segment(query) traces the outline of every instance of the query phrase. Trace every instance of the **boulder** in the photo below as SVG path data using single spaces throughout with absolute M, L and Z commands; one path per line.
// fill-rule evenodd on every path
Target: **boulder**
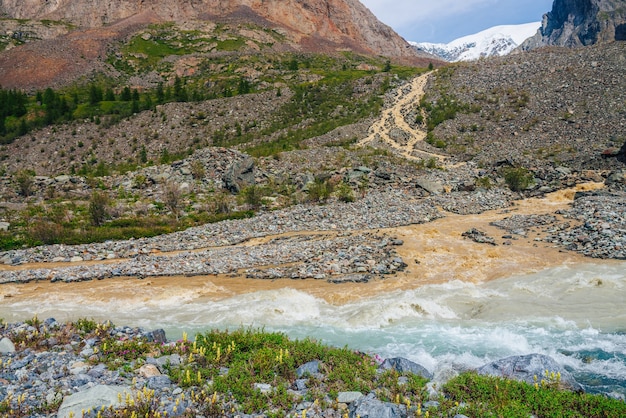
M 152 377 L 159 376 L 162 374 L 159 370 L 157 366 L 153 364 L 145 364 L 139 368 L 138 373 L 142 376 L 146 378 L 150 378 Z
M 169 377 L 165 375 L 159 375 L 157 376 L 153 376 L 147 379 L 147 387 L 150 389 L 158 389 L 169 388 L 172 384 L 172 383 Z
M 359 399 L 351 404 L 349 409 L 351 417 L 370 418 L 406 418 L 407 416 L 406 407 L 403 405 L 399 405 L 387 402 L 383 402 L 377 399 L 373 393 Z
M 337 402 L 339 403 L 350 404 L 356 401 L 364 396 L 361 392 L 339 392 L 337 398 Z
M 296 376 L 299 378 L 303 377 L 307 375 L 314 375 L 318 373 L 319 372 L 319 368 L 320 362 L 316 360 L 304 364 L 297 368 L 296 372 Z
M 148 340 L 149 341 L 164 344 L 167 342 L 166 334 L 164 330 L 162 329 L 158 329 L 149 332 L 145 334 L 145 336 Z
M 255 184 L 255 169 L 254 160 L 250 157 L 235 162 L 230 165 L 223 176 L 222 180 L 226 189 L 233 193 L 238 193 L 243 187 Z
M 430 380 L 434 376 L 426 368 L 405 358 L 398 357 L 394 358 L 387 359 L 383 362 L 380 368 L 384 370 L 394 369 L 400 373 L 410 373 L 418 375 Z
M 432 181 L 424 178 L 416 179 L 416 185 L 429 193 L 433 195 L 438 195 L 442 194 L 445 190 L 442 184 L 436 181 Z
M 471 228 L 471 229 L 461 234 L 464 237 L 470 239 L 477 243 L 489 244 L 494 246 L 497 245 L 492 237 L 490 237 L 483 232 L 475 228 Z
M 2 338 L 1 340 L 0 338 L 0 354 L 8 354 L 13 353 L 16 351 L 13 343 L 10 339 L 6 338 Z
M 543 379 L 546 379 L 546 371 L 549 373 L 560 373 L 560 385 L 562 388 L 577 392 L 584 392 L 582 386 L 575 380 L 571 374 L 558 364 L 555 360 L 548 356 L 539 354 L 529 354 L 531 355 L 513 356 L 498 360 L 480 367 L 477 372 L 482 375 L 496 376 L 526 382 L 533 385 L 536 377 L 539 382 Z
M 611 172 L 605 181 L 605 185 L 612 188 L 617 189 L 621 189 L 626 188 L 626 170 L 617 170 Z
M 119 394 L 124 400 L 127 394 L 132 394 L 130 387 L 120 386 L 97 385 L 85 391 L 79 392 L 65 397 L 57 414 L 57 418 L 68 418 L 71 416 L 77 417 L 81 416 L 83 410 L 96 409 L 112 406 L 117 407 L 122 406 L 119 402 Z

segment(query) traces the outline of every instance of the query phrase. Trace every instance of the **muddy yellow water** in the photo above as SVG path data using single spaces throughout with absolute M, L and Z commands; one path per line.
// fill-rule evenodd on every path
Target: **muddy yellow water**
M 513 215 L 550 214 L 570 206 L 576 191 L 600 188 L 601 184 L 580 185 L 575 189 L 560 191 L 542 198 L 517 201 L 510 208 L 491 211 L 476 215 L 458 215 L 452 214 L 430 223 L 390 229 L 385 231 L 405 241 L 396 250 L 409 266 L 404 272 L 368 283 L 331 284 L 323 280 L 260 280 L 230 275 L 150 278 L 142 280 L 134 278 L 119 278 L 77 283 L 53 283 L 45 282 L 0 285 L 0 303 L 5 302 L 52 300 L 70 303 L 78 299 L 83 303 L 110 300 L 147 303 L 172 297 L 217 300 L 254 292 L 287 288 L 302 291 L 331 303 L 338 305 L 390 291 L 414 289 L 427 284 L 436 284 L 456 280 L 478 283 L 519 274 L 529 273 L 555 266 L 585 262 L 584 256 L 560 250 L 547 243 L 536 240 L 544 234 L 540 229 L 528 231 L 527 237 L 516 236 L 512 239 L 501 238 L 506 232 L 489 224 Z M 475 227 L 495 239 L 498 245 L 479 244 L 462 237 L 462 233 Z M 43 267 L 50 268 L 49 264 L 25 265 L 16 267 L 20 269 Z M 243 245 L 253 245 L 261 243 L 265 240 L 261 239 Z M 512 245 L 502 245 L 507 241 Z

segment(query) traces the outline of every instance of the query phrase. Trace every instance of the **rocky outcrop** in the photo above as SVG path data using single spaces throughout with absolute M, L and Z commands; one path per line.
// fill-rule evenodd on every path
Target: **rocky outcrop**
M 531 354 L 522 356 L 514 356 L 498 360 L 483 366 L 476 371 L 480 374 L 501 377 L 509 379 L 513 379 L 531 384 L 538 383 L 548 383 L 556 384 L 560 387 L 577 392 L 583 392 L 582 386 L 575 380 L 571 374 L 550 357 L 539 354 Z
M 434 376 L 427 369 L 420 365 L 409 360 L 404 358 L 399 357 L 397 358 L 390 358 L 385 360 L 380 367 L 382 370 L 386 370 L 393 369 L 400 373 L 412 373 L 423 377 L 430 380 Z
M 372 13 L 357 0 L 310 0 L 306 1 L 290 0 L 187 0 L 183 1 L 159 0 L 149 2 L 125 0 L 106 1 L 66 0 L 49 1 L 45 0 L 0 0 L 0 14 L 14 19 L 48 19 L 58 21 L 66 21 L 84 28 L 92 28 L 110 24 L 143 13 L 154 13 L 163 21 L 216 20 L 254 21 L 266 25 L 271 25 L 295 35 L 301 45 L 324 45 L 328 47 L 343 48 L 393 57 L 416 57 L 416 52 L 398 35 L 389 27 L 380 22 Z
M 542 26 L 534 37 L 530 38 L 521 45 L 520 49 L 527 50 L 550 45 L 572 47 L 585 46 L 604 42 L 626 40 L 626 1 L 620 0 L 554 0 L 552 11 L 544 15 Z

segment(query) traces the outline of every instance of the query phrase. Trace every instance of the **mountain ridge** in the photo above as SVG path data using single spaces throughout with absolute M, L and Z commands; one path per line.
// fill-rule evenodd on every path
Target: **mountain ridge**
M 540 27 L 541 22 L 533 22 L 529 23 L 516 25 L 500 25 L 492 27 L 476 33 L 459 38 L 447 43 L 409 42 L 420 51 L 425 51 L 449 62 L 466 61 L 470 61 L 485 57 L 496 56 L 502 56 L 510 53 L 529 37 L 536 33 L 536 29 Z
M 527 40 L 520 46 L 520 50 L 528 50 L 546 46 L 558 46 L 573 47 L 588 46 L 597 43 L 626 40 L 626 0 L 555 0 L 551 11 L 545 14 L 541 26 L 535 35 Z
M 0 5 L 0 13 L 8 17 L 18 19 L 50 20 L 68 22 L 82 28 L 95 28 L 105 26 L 145 12 L 150 12 L 163 21 L 182 22 L 192 20 L 219 20 L 241 16 L 256 16 L 271 24 L 285 28 L 304 38 L 326 39 L 342 47 L 348 47 L 365 52 L 394 57 L 415 57 L 414 53 L 407 47 L 407 43 L 388 26 L 379 21 L 370 11 L 357 0 L 309 0 L 305 2 L 290 0 L 279 1 L 275 0 L 264 1 L 254 0 L 186 0 L 178 2 L 167 0 L 157 0 L 153 2 L 134 2 L 130 0 L 105 1 L 67 0 L 48 1 L 36 0 L 21 1 L 13 0 L 1 0 Z
M 0 85 L 10 88 L 39 89 L 64 85 L 84 76 L 110 71 L 107 62 L 120 44 L 151 25 L 174 23 L 178 30 L 202 32 L 202 36 L 211 36 L 220 43 L 225 40 L 219 25 L 223 26 L 244 42 L 236 53 L 257 53 L 262 49 L 274 53 L 318 53 L 331 54 L 349 51 L 370 56 L 384 56 L 397 63 L 425 67 L 436 59 L 430 56 L 422 57 L 401 37 L 388 26 L 382 23 L 364 6 L 357 0 L 285 0 L 187 0 L 180 2 L 161 0 L 149 3 L 118 0 L 113 2 L 77 0 L 62 0 L 47 2 L 40 0 L 0 0 L 0 31 L 10 35 L 0 36 Z

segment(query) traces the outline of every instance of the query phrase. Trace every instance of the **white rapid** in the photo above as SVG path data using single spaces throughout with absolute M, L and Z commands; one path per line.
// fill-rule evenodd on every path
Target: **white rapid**
M 35 288 L 33 294 L 21 298 L 19 285 L 3 289 L 4 295 L 0 302 L 0 317 L 8 321 L 20 321 L 37 314 L 40 318 L 51 317 L 64 321 L 80 318 L 111 319 L 114 323 L 142 327 L 148 329 L 165 328 L 170 339 L 178 338 L 184 330 L 192 334 L 215 328 L 232 329 L 243 326 L 282 331 L 295 338 L 311 337 L 339 347 L 345 345 L 384 357 L 403 356 L 420 363 L 432 371 L 477 367 L 489 361 L 511 355 L 537 353 L 549 354 L 571 371 L 590 392 L 626 393 L 626 263 L 608 262 L 570 265 L 552 268 L 528 275 L 511 277 L 478 284 L 459 281 L 421 286 L 413 289 L 395 290 L 365 297 L 353 296 L 342 302 L 329 301 L 310 291 L 316 285 L 295 286 L 269 286 L 262 290 L 251 282 L 250 290 L 228 291 L 227 278 L 207 278 L 198 280 L 194 287 L 180 288 L 172 286 L 163 291 L 139 280 L 90 282 L 82 288 L 59 285 Z M 354 292 L 354 288 L 345 287 L 346 292 Z

